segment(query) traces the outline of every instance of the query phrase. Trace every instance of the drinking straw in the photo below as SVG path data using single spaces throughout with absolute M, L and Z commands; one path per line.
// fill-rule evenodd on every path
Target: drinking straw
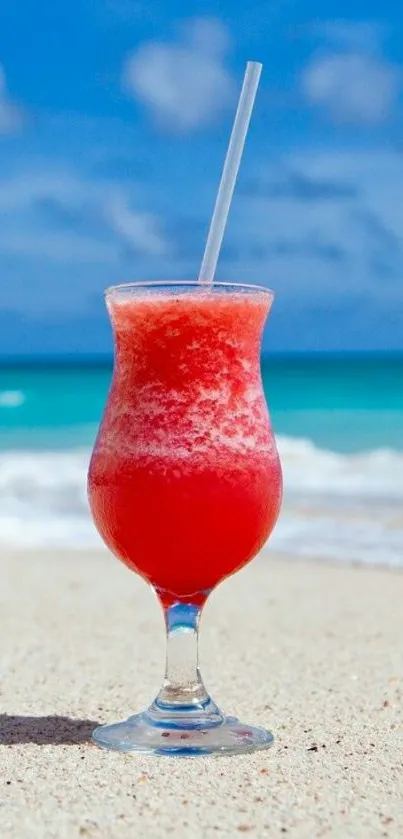
M 209 284 L 213 283 L 220 250 L 242 155 L 254 103 L 262 69 L 262 63 L 248 62 L 229 143 L 217 196 L 198 279 L 200 283 Z

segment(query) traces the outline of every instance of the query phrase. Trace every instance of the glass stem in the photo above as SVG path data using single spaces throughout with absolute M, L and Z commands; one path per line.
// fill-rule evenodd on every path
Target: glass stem
M 188 604 L 175 603 L 164 608 L 167 638 L 166 665 L 164 682 L 156 701 L 159 707 L 171 708 L 177 710 L 203 707 L 209 698 L 201 677 L 198 658 L 198 628 L 201 611 L 199 606 Z

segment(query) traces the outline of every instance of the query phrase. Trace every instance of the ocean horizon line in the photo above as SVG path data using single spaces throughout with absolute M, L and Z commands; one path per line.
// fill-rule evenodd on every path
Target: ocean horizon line
M 262 356 L 263 361 L 271 359 L 278 361 L 290 362 L 325 361 L 345 362 L 352 361 L 373 362 L 379 360 L 403 362 L 403 349 L 398 351 L 382 350 L 347 350 L 284 351 L 268 350 L 263 351 Z M 0 356 L 0 369 L 36 367 L 86 367 L 90 368 L 99 367 L 111 367 L 113 363 L 113 354 L 71 354 L 66 353 L 59 355 L 52 355 L 40 354 L 36 355 Z

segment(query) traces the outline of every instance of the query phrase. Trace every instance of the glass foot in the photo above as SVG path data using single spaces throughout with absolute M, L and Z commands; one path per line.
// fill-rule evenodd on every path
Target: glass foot
M 223 717 L 215 724 L 191 721 L 179 720 L 177 716 L 170 721 L 167 717 L 161 721 L 157 721 L 151 709 L 143 713 L 129 717 L 127 721 L 114 724 L 101 726 L 95 729 L 92 735 L 93 742 L 101 748 L 129 752 L 140 752 L 166 756 L 187 757 L 244 753 L 270 748 L 274 739 L 272 734 L 264 729 L 242 724 L 234 717 Z

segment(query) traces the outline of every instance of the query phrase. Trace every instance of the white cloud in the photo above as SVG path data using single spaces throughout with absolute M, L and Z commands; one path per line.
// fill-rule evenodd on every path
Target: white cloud
M 234 204 L 231 225 L 233 238 L 239 250 L 236 263 L 220 269 L 222 279 L 242 280 L 246 274 L 274 286 L 290 305 L 313 305 L 316 300 L 327 302 L 330 311 L 340 300 L 348 300 L 356 294 L 361 295 L 373 306 L 384 306 L 388 301 L 394 310 L 401 310 L 403 303 L 403 219 L 401 204 L 403 173 L 403 157 L 396 152 L 335 150 L 291 154 L 282 160 L 284 170 L 299 173 L 313 182 L 334 184 L 336 192 L 338 183 L 352 185 L 351 194 L 332 200 L 327 197 L 304 201 L 291 195 L 279 198 L 274 195 L 261 193 Z M 260 185 L 278 180 L 279 165 L 264 166 L 261 160 L 256 170 Z M 248 263 L 248 252 L 263 253 L 254 264 Z
M 10 133 L 18 129 L 22 122 L 22 114 L 19 108 L 11 102 L 8 95 L 4 70 L 0 64 L 0 134 Z
M 210 124 L 227 105 L 232 102 L 234 91 L 233 80 L 225 64 L 226 53 L 229 45 L 229 36 L 227 30 L 217 19 L 196 19 L 184 25 L 177 41 L 171 43 L 149 42 L 144 44 L 130 56 L 124 69 L 124 83 L 129 92 L 148 108 L 156 121 L 174 130 L 187 131 L 198 129 Z
M 181 28 L 184 40 L 191 46 L 205 54 L 213 55 L 217 55 L 220 61 L 231 46 L 231 39 L 229 31 L 218 19 L 205 17 L 193 19 L 183 22 Z
M 120 237 L 138 251 L 153 256 L 167 256 L 170 251 L 170 244 L 161 230 L 161 226 L 158 220 L 153 214 L 144 212 L 134 212 L 130 207 L 126 199 L 122 196 L 115 196 L 108 204 L 105 211 L 110 224 Z
M 46 199 L 51 199 L 63 205 L 75 205 L 81 203 L 87 186 L 75 176 L 68 173 L 50 170 L 40 171 L 29 171 L 22 174 L 3 179 L 0 183 L 0 211 L 13 212 L 29 208 L 37 202 Z
M 39 233 L 27 231 L 21 231 L 7 232 L 6 235 L 0 235 L 0 253 L 43 258 L 52 262 L 67 264 L 72 262 L 97 264 L 114 263 L 118 262 L 118 254 L 115 246 L 111 243 L 106 243 L 102 240 L 66 232 Z
M 0 251 L 15 254 L 38 256 L 54 261 L 99 262 L 118 262 L 122 246 L 128 243 L 141 255 L 156 257 L 166 255 L 169 251 L 169 242 L 162 230 L 162 224 L 159 218 L 153 214 L 132 207 L 132 196 L 108 182 L 85 180 L 74 174 L 64 172 L 34 171 L 3 179 L 0 183 L 0 215 L 2 219 L 0 242 Z M 44 206 L 47 211 L 45 222 L 42 217 Z
M 401 80 L 401 75 L 395 67 L 378 57 L 357 53 L 345 53 L 341 52 L 314 57 L 302 75 L 302 90 L 309 103 L 323 109 L 334 121 L 373 125 L 381 123 L 388 118 L 397 102 Z

